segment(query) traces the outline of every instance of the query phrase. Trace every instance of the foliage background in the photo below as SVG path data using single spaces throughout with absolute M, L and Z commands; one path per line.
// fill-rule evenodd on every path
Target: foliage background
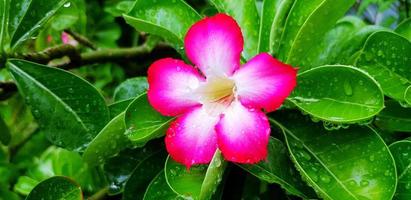
M 244 0 L 233 3 L 215 0 L 210 1 L 194 0 L 181 1 L 149 0 L 145 1 L 123 0 L 30 0 L 0 0 L 0 18 L 2 22 L 0 32 L 0 199 L 78 199 L 84 198 L 97 199 L 176 199 L 182 198 L 209 199 L 287 199 L 314 198 L 343 199 L 411 199 L 411 141 L 408 137 L 411 130 L 411 93 L 407 93 L 411 83 L 411 39 L 410 2 L 406 0 L 321 1 L 287 0 L 258 1 Z M 201 16 L 212 15 L 218 12 L 227 12 L 238 20 L 245 36 L 246 50 L 243 56 L 245 61 L 260 51 L 268 51 L 281 60 L 300 68 L 298 87 L 281 110 L 271 115 L 272 133 L 267 161 L 253 166 L 225 163 L 217 152 L 210 166 L 198 166 L 188 171 L 168 158 L 163 143 L 164 130 L 172 119 L 161 116 L 149 106 L 144 93 L 148 86 L 145 77 L 148 66 L 157 59 L 165 57 L 185 58 L 181 43 L 186 28 L 200 18 L 190 7 L 194 8 Z M 78 41 L 75 46 L 63 44 L 61 37 L 63 30 Z M 71 111 L 79 115 L 80 119 L 72 118 Z M 64 101 L 70 108 L 61 106 Z

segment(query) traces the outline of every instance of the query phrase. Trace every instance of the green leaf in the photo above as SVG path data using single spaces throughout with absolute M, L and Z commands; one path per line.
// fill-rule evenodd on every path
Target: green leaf
M 258 47 L 259 33 L 258 31 L 260 28 L 259 16 L 256 7 L 255 0 L 228 1 L 222 0 L 209 0 L 218 10 L 220 12 L 226 13 L 231 16 L 236 20 L 240 27 L 244 38 L 244 44 L 243 57 L 247 60 L 255 56 L 258 52 Z
M 361 40 L 353 44 L 353 38 L 357 39 L 353 35 L 359 31 L 365 24 L 362 19 L 352 16 L 347 16 L 338 21 L 338 22 L 330 31 L 326 33 L 320 43 L 311 47 L 309 52 L 306 55 L 299 63 L 304 66 L 303 70 L 306 70 L 312 67 L 319 66 L 327 64 L 350 64 L 346 62 L 342 62 L 342 59 L 338 59 L 341 54 L 346 52 L 350 48 L 357 46 L 358 50 L 364 45 L 365 39 L 362 42 Z M 347 55 L 347 57 L 346 61 L 352 55 Z M 351 46 L 346 46 L 347 43 Z
M 89 166 L 94 166 L 105 163 L 104 161 L 113 156 L 117 154 L 122 150 L 129 146 L 129 142 L 128 138 L 124 135 L 125 131 L 124 112 L 123 112 L 109 122 L 101 131 L 90 143 L 87 148 L 84 152 L 83 156 L 83 160 L 89 164 Z
M 17 181 L 17 182 L 14 186 L 14 191 L 18 192 L 19 193 L 24 195 L 28 195 L 35 187 L 40 181 L 33 179 L 27 176 L 21 176 Z
M 164 170 L 161 170 L 151 182 L 148 186 L 148 187 L 144 195 L 144 200 L 157 200 L 161 199 L 174 200 L 183 200 L 184 198 L 175 193 L 168 185 L 165 177 Z
M 126 135 L 133 144 L 138 145 L 142 145 L 151 140 L 152 139 L 160 137 L 164 135 L 168 125 L 175 118 L 166 117 L 157 112 L 153 108 L 149 103 L 147 98 L 147 94 L 145 93 L 136 98 L 129 106 L 126 111 L 125 115 L 126 131 Z
M 349 66 L 335 65 L 329 65 L 314 68 L 299 74 L 297 86 L 289 98 L 298 108 L 316 118 L 330 122 L 337 123 L 350 123 L 361 122 L 370 118 L 379 113 L 384 108 L 384 97 L 380 88 L 377 82 L 361 70 Z
M 404 37 L 408 39 L 409 40 L 411 40 L 411 18 L 409 18 L 405 20 L 399 24 L 395 30 L 395 32 Z
M 411 60 L 410 56 L 411 54 L 411 42 L 395 33 L 384 31 L 380 31 L 371 35 L 364 46 L 360 55 L 359 55 L 355 65 L 356 66 L 366 71 L 377 80 L 384 92 L 384 94 L 398 101 L 403 103 L 407 101 L 411 103 L 411 99 L 405 99 L 404 97 L 407 89 L 411 84 Z
M 174 46 L 178 50 L 183 53 L 183 48 L 184 46 L 183 41 L 186 33 L 191 26 L 193 24 L 201 18 L 197 12 L 182 0 L 175 0 L 171 4 L 169 0 L 136 0 L 134 5 L 128 14 L 124 14 L 123 16 L 128 24 L 129 24 L 139 31 L 145 32 L 160 36 L 164 38 Z
M 410 132 L 411 132 L 411 108 L 406 108 L 402 107 L 399 103 L 392 100 L 387 100 L 389 101 L 385 101 L 385 103 L 386 107 L 378 114 L 376 118 L 375 123 L 379 128 L 389 131 Z
M 260 22 L 259 36 L 258 45 L 258 52 L 269 52 L 270 50 L 270 39 L 271 29 L 275 16 L 278 12 L 278 9 L 283 1 L 284 0 L 263 0 L 262 11 Z
M 159 144 L 150 142 L 141 148 L 131 149 L 126 149 L 122 151 L 117 155 L 107 160 L 103 167 L 107 180 L 109 184 L 109 189 L 108 194 L 113 195 L 118 194 L 122 192 L 127 181 L 133 172 L 136 167 L 140 165 L 143 161 L 161 151 L 164 151 L 163 142 Z M 121 165 L 118 164 L 121 163 Z
M 37 132 L 32 133 L 29 140 L 24 143 L 24 145 L 20 146 L 17 151 L 12 157 L 12 163 L 15 163 L 20 168 L 29 168 L 33 166 L 34 164 L 34 160 L 41 156 L 42 153 L 51 145 L 47 138 L 46 138 L 44 133 L 40 131 L 35 131 Z
M 7 36 L 7 26 L 6 24 L 8 23 L 9 5 L 9 0 L 2 0 L 0 3 L 0 65 L 4 64 L 2 62 L 4 58 L 3 57 L 3 52 L 5 49 L 4 43 Z M 4 66 L 0 66 L 1 67 L 3 67 Z
M 110 117 L 111 119 L 115 117 L 125 111 L 129 105 L 134 99 L 126 99 L 128 100 L 124 100 L 116 102 L 108 106 L 108 107 L 110 113 Z
M 388 148 L 376 132 L 372 129 L 366 126 L 352 126 L 347 129 L 341 129 L 329 132 L 324 129 L 321 124 L 313 124 L 311 120 L 296 113 L 287 112 L 287 114 L 281 115 L 276 115 L 274 122 L 278 126 L 284 130 L 284 136 L 293 161 L 303 177 L 310 185 L 312 185 L 320 196 L 326 199 L 342 199 L 346 200 L 371 199 L 388 200 L 392 198 L 397 184 L 396 169 L 394 160 Z M 276 114 L 282 114 L 277 111 Z
M 53 176 L 65 176 L 69 177 L 79 183 L 85 191 L 92 192 L 105 184 L 104 180 L 100 180 L 97 175 L 95 170 L 90 168 L 82 159 L 82 158 L 78 153 L 69 151 L 64 149 L 52 146 L 46 150 L 40 157 L 33 160 L 34 165 L 29 168 L 24 175 L 40 182 L 44 180 Z
M 114 92 L 114 101 L 116 102 L 133 98 L 135 98 L 140 95 L 147 91 L 148 87 L 147 78 L 145 77 L 137 77 L 126 80 L 118 86 L 117 87 Z
M 188 169 L 184 166 L 174 161 L 172 158 L 168 157 L 165 166 L 165 174 L 167 182 L 171 189 L 179 195 L 183 196 L 184 198 L 201 199 L 210 199 L 213 194 L 216 190 L 218 186 L 222 179 L 223 174 L 227 163 L 224 160 L 219 150 L 217 150 L 209 166 L 205 165 L 200 165 L 192 166 Z
M 390 150 L 394 157 L 397 169 L 398 179 L 398 184 L 394 199 L 401 200 L 407 200 L 411 198 L 411 190 L 410 192 L 411 184 L 411 153 L 410 155 L 411 149 L 411 141 L 409 140 L 402 140 L 404 141 L 399 141 L 394 143 L 389 146 Z
M 277 183 L 289 193 L 306 199 L 310 198 L 315 197 L 314 191 L 305 184 L 301 179 L 301 178 L 290 159 L 286 148 L 281 141 L 275 138 L 271 137 L 268 147 L 268 155 L 266 160 L 255 164 L 246 165 L 246 164 L 239 165 L 239 166 L 260 179 L 269 183 Z
M 126 183 L 124 189 L 122 200 L 130 200 L 143 199 L 147 186 L 158 173 L 158 172 L 163 170 L 165 160 L 167 156 L 164 151 L 158 151 L 141 161 L 135 168 Z
M 38 199 L 47 200 L 82 200 L 83 198 L 82 192 L 80 186 L 71 180 L 65 177 L 61 177 L 57 176 L 58 177 L 53 177 L 46 180 L 38 184 L 31 192 L 27 197 L 26 200 L 40 200 Z
M 8 145 L 11 139 L 11 135 L 10 131 L 8 127 L 1 116 L 0 117 L 0 142 L 4 145 Z
M 276 57 L 278 57 L 280 49 L 281 40 L 284 30 L 285 25 L 286 27 L 287 18 L 290 13 L 293 6 L 296 1 L 297 0 L 282 0 L 279 6 L 277 13 L 276 13 L 271 27 L 270 36 L 270 52 Z
M 329 31 L 341 17 L 343 17 L 350 7 L 354 4 L 355 0 L 311 0 L 309 1 L 296 1 L 291 9 L 289 16 L 288 14 L 286 25 L 285 25 L 280 45 L 279 58 L 290 64 L 297 66 L 307 53 L 311 51 L 310 48 L 321 42 L 322 39 L 325 33 Z
M 84 80 L 71 73 L 55 68 L 53 68 L 30 62 L 14 59 L 10 59 L 7 64 L 18 86 L 20 92 L 25 98 L 27 104 L 31 105 L 33 115 L 39 123 L 49 140 L 55 144 L 71 150 L 75 150 L 79 151 L 83 150 L 105 125 L 108 121 L 109 117 L 108 109 L 103 98 L 94 87 Z
M 12 49 L 13 49 L 36 34 L 54 15 L 60 8 L 66 5 L 67 0 L 51 0 L 47 1 L 41 0 L 10 0 L 10 4 L 9 25 L 8 29 L 10 36 L 10 45 Z

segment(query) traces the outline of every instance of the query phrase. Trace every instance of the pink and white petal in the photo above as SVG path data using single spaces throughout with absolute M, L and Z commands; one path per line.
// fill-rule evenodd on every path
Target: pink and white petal
M 243 39 L 240 27 L 233 18 L 225 14 L 218 14 L 211 17 L 207 17 L 194 24 L 188 31 L 185 38 L 185 47 L 188 58 L 201 70 L 206 77 L 215 76 L 223 76 L 221 75 L 230 76 L 240 65 L 241 53 L 243 49 Z
M 187 166 L 187 168 L 194 164 L 205 164 L 210 162 L 217 148 L 217 136 L 215 130 L 215 126 L 218 122 L 219 118 L 218 116 L 211 116 L 200 106 L 192 109 L 188 112 L 179 117 L 176 121 L 172 122 L 168 130 L 167 131 L 165 140 L 167 151 L 174 160 Z
M 239 163 L 246 163 L 251 164 L 256 163 L 266 158 L 267 154 L 267 146 L 269 141 L 270 131 L 270 126 L 266 115 L 258 109 L 249 109 L 245 107 L 239 102 L 233 102 L 231 106 L 227 109 L 216 126 L 218 146 L 226 160 Z
M 263 108 L 265 111 L 270 112 L 276 110 L 290 94 L 296 85 L 296 80 L 297 70 L 292 67 L 277 60 L 267 53 L 261 53 L 253 58 L 238 70 L 237 70 L 233 76 L 236 86 L 238 96 L 243 105 L 250 108 L 256 108 L 258 109 Z
M 186 64 L 183 61 L 170 58 L 164 58 L 166 59 L 161 59 L 153 63 L 148 70 L 148 81 L 149 85 L 148 94 L 148 99 L 153 108 L 164 115 L 171 116 L 175 116 L 184 112 L 194 106 L 199 106 L 198 97 L 192 94 L 200 84 L 200 82 L 205 80 L 194 67 Z

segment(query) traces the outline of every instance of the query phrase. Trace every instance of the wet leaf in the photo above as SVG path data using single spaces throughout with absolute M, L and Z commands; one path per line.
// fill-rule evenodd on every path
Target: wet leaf
M 226 13 L 231 16 L 236 20 L 240 27 L 244 38 L 244 49 L 242 55 L 247 60 L 255 56 L 258 52 L 259 29 L 260 25 L 260 21 L 255 2 L 255 0 L 228 1 L 222 0 L 211 0 L 210 2 L 216 7 L 218 11 L 222 13 Z
M 384 92 L 384 94 L 402 103 L 408 102 L 411 106 L 411 97 L 405 98 L 406 91 L 409 86 L 411 86 L 411 62 L 411 42 L 395 33 L 384 31 L 380 31 L 373 34 L 367 39 L 366 43 L 356 61 L 355 66 L 364 70 L 377 80 Z
M 108 109 L 103 98 L 94 87 L 84 80 L 75 75 L 65 71 L 22 60 L 10 59 L 7 64 L 18 86 L 20 92 L 27 102 L 25 103 L 30 105 L 34 116 L 50 141 L 57 145 L 72 150 L 82 151 L 104 126 L 108 122 L 109 116 Z
M 411 108 L 406 108 L 400 105 L 399 103 L 392 100 L 387 100 L 389 101 L 385 101 L 386 107 L 378 114 L 376 118 L 375 123 L 379 128 L 390 131 L 411 132 Z
M 67 0 L 52 0 L 48 1 L 38 0 L 5 0 L 10 2 L 9 9 L 9 24 L 8 29 L 10 37 L 10 47 L 14 49 L 25 41 L 29 39 L 37 33 L 54 15 L 60 8 L 67 6 Z
M 382 92 L 377 82 L 368 75 L 362 71 L 350 66 L 336 65 L 329 65 L 314 68 L 299 74 L 297 86 L 289 98 L 297 107 L 314 118 L 319 120 L 323 120 L 334 123 L 348 123 L 363 122 L 377 114 L 384 108 L 384 101 Z
M 124 135 L 125 131 L 124 112 L 123 112 L 109 122 L 101 131 L 90 143 L 87 148 L 84 152 L 83 156 L 83 160 L 89 164 L 89 166 L 95 166 L 101 164 L 103 164 L 105 160 L 117 154 L 122 150 L 130 146 L 128 138 Z
M 348 10 L 354 3 L 354 0 L 312 0 L 308 1 L 295 1 L 288 16 L 281 39 L 278 57 L 285 62 L 299 67 L 300 62 L 311 49 L 310 48 L 321 42 L 322 39 L 325 33 L 329 31 L 335 24 Z
M 183 43 L 184 37 L 190 26 L 200 19 L 200 15 L 186 3 L 182 0 L 174 0 L 172 4 L 167 0 L 146 0 L 142 1 L 136 1 L 133 8 L 131 9 L 129 13 L 123 15 L 125 21 L 139 31 L 145 32 L 160 36 L 164 38 L 172 44 L 180 53 L 184 54 L 183 47 L 184 47 Z
M 268 155 L 266 160 L 256 164 L 248 165 L 238 165 L 253 175 L 266 182 L 271 183 L 276 183 L 281 185 L 288 193 L 307 199 L 311 197 L 315 197 L 314 191 L 305 184 L 302 180 L 298 172 L 293 165 L 290 159 L 286 148 L 281 141 L 275 138 L 271 137 L 268 147 Z
M 183 200 L 184 198 L 175 193 L 168 185 L 166 181 L 165 175 L 163 170 L 161 170 L 151 182 L 148 186 L 148 187 L 144 195 L 144 200 L 157 200 L 162 199 L 179 200 Z
M 270 50 L 270 37 L 272 25 L 276 14 L 278 14 L 280 5 L 283 1 L 284 0 L 263 0 L 262 11 L 262 13 L 260 19 L 259 39 L 258 40 L 258 52 L 269 52 Z
M 126 111 L 125 115 L 126 131 L 126 135 L 133 144 L 138 145 L 143 145 L 147 142 L 155 138 L 160 137 L 164 135 L 169 123 L 175 119 L 173 118 L 163 116 L 155 110 L 149 103 L 147 98 L 147 94 L 142 94 L 133 101 L 129 106 Z
M 82 192 L 80 186 L 73 181 L 65 177 L 61 177 L 57 176 L 58 177 L 53 177 L 43 181 L 37 185 L 27 197 L 26 200 L 40 200 L 38 199 L 47 200 L 82 200 L 83 198 Z
M 126 80 L 122 83 L 115 89 L 114 96 L 114 101 L 116 102 L 124 100 L 133 99 L 147 91 L 148 87 L 147 78 L 145 77 L 137 77 Z
M 119 101 L 109 105 L 108 107 L 110 114 L 110 118 L 112 119 L 120 114 L 126 110 L 129 105 L 134 99 L 129 99 L 125 100 Z
M 184 166 L 176 162 L 170 157 L 168 157 L 166 162 L 165 169 L 165 176 L 168 184 L 173 191 L 185 198 L 200 199 L 210 199 L 216 190 L 218 186 L 222 179 L 226 164 L 220 152 L 217 150 L 209 166 L 205 165 L 201 165 L 191 166 L 189 170 Z
M 404 141 L 399 141 L 394 143 L 389 146 L 391 153 L 392 153 L 396 163 L 398 178 L 398 182 L 397 189 L 395 194 L 394 199 L 401 200 L 407 200 L 411 198 L 411 141 L 409 140 L 402 140 Z
M 330 132 L 326 131 L 321 124 L 315 124 L 308 118 L 292 112 L 283 113 L 277 112 L 273 122 L 284 130 L 284 136 L 293 161 L 303 177 L 317 192 L 320 196 L 326 199 L 342 199 L 346 200 L 371 199 L 388 200 L 392 198 L 397 184 L 396 171 L 394 160 L 388 148 L 376 132 L 372 129 L 366 126 L 357 126 L 353 125 L 346 129 L 341 129 Z
M 141 161 L 135 168 L 126 183 L 124 189 L 122 200 L 130 200 L 143 199 L 147 186 L 155 177 L 158 173 L 158 172 L 163 170 L 164 164 L 167 156 L 165 152 L 159 151 Z

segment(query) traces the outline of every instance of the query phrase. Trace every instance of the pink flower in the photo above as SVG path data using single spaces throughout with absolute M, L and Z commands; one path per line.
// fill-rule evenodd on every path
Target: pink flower
M 242 66 L 240 62 L 243 45 L 243 38 L 240 28 L 233 18 L 224 14 L 218 14 L 199 21 L 190 28 L 185 38 L 185 48 L 187 56 L 197 68 L 192 67 L 180 60 L 169 58 L 158 60 L 151 65 L 148 71 L 148 80 L 149 84 L 148 97 L 150 104 L 160 113 L 167 116 L 177 116 L 176 121 L 172 122 L 166 134 L 165 140 L 167 149 L 173 159 L 189 167 L 194 164 L 205 164 L 210 162 L 216 150 L 220 149 L 225 159 L 229 161 L 241 163 L 256 163 L 266 158 L 270 131 L 270 126 L 267 118 L 262 109 L 267 112 L 277 110 L 296 85 L 296 69 L 278 61 L 266 53 L 259 54 Z
M 62 42 L 65 44 L 69 44 L 73 46 L 77 46 L 78 44 L 78 42 L 71 36 L 67 33 L 66 32 L 62 32 L 61 37 Z

